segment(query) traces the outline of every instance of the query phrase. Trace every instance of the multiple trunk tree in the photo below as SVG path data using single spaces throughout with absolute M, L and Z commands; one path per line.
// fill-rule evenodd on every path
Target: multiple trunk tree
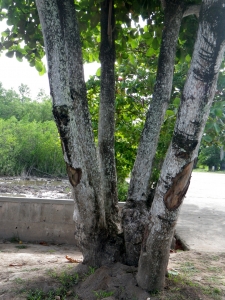
M 100 50 L 101 72 L 101 94 L 100 98 L 98 150 L 95 146 L 88 108 L 84 78 L 80 38 L 73 0 L 36 0 L 39 15 L 43 33 L 47 57 L 50 88 L 53 101 L 53 112 L 60 135 L 69 179 L 73 189 L 75 203 L 74 220 L 76 225 L 75 238 L 77 245 L 83 253 L 85 262 L 93 266 L 98 266 L 119 261 L 132 265 L 138 265 L 137 281 L 140 286 L 149 291 L 163 288 L 170 246 L 180 207 L 189 185 L 192 170 L 205 124 L 216 88 L 217 78 L 225 47 L 225 0 L 204 0 L 200 11 L 198 32 L 191 64 L 183 92 L 173 137 L 164 162 L 152 205 L 148 200 L 152 161 L 154 157 L 161 125 L 170 99 L 177 40 L 182 17 L 190 13 L 199 13 L 199 7 L 187 7 L 184 1 L 175 1 L 167 0 L 163 2 L 165 14 L 164 26 L 156 82 L 152 102 L 148 112 L 131 178 L 127 202 L 123 211 L 122 226 L 123 232 L 119 232 L 118 219 L 117 194 L 114 146 L 114 122 L 115 100 L 114 77 L 115 47 L 114 27 L 115 21 L 113 0 L 104 0 L 101 4 L 101 46 Z

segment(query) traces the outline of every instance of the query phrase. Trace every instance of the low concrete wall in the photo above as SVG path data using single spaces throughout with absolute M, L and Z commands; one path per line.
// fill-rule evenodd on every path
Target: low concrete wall
M 9 239 L 13 237 L 17 237 L 23 241 L 38 242 L 42 241 L 59 244 L 61 243 L 74 244 L 74 229 L 75 225 L 73 219 L 74 201 L 66 199 L 61 200 L 49 199 L 23 198 L 0 197 L 0 239 Z

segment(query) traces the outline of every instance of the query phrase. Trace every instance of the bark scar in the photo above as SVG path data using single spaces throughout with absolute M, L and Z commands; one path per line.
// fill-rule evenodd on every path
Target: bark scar
M 191 162 L 184 166 L 183 170 L 179 173 L 173 178 L 173 182 L 171 186 L 166 193 L 164 197 L 164 202 L 167 209 L 171 211 L 176 209 L 180 206 L 185 195 L 188 189 L 190 182 L 191 174 L 194 162 L 193 160 L 192 162 Z
M 80 182 L 82 175 L 82 169 L 80 168 L 74 168 L 68 164 L 66 164 L 67 172 L 69 179 L 70 182 L 73 187 L 76 187 Z

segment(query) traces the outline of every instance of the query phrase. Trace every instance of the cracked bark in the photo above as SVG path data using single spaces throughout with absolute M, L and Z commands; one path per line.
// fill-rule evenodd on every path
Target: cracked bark
M 145 237 L 142 246 L 138 269 L 137 279 L 139 286 L 149 291 L 162 289 L 164 285 L 165 275 L 169 257 L 170 246 L 178 216 L 181 203 L 188 188 L 193 164 L 198 152 L 199 146 L 212 101 L 215 93 L 219 69 L 223 58 L 225 47 L 225 35 L 224 31 L 225 23 L 225 1 L 211 1 L 207 0 L 202 6 L 200 14 L 200 22 L 190 69 L 188 75 L 184 88 L 174 132 L 173 138 L 165 159 L 149 216 L 149 223 L 146 227 L 145 232 Z
M 110 230 L 106 220 L 105 211 L 105 205 L 101 185 L 101 180 L 98 160 L 91 125 L 86 94 L 86 88 L 83 73 L 83 65 L 80 38 L 76 17 L 74 4 L 74 0 L 59 1 L 61 0 L 36 0 L 38 11 L 43 33 L 47 58 L 50 89 L 53 102 L 53 112 L 60 136 L 69 179 L 72 184 L 75 204 L 73 218 L 75 222 L 75 238 L 76 244 L 83 253 L 85 262 L 91 265 L 96 266 L 106 263 L 112 262 L 119 259 L 120 240 L 109 234 Z
M 152 100 L 148 111 L 144 128 L 142 134 L 134 166 L 132 171 L 130 184 L 128 194 L 128 198 L 123 213 L 123 225 L 127 259 L 127 263 L 137 265 L 139 257 L 144 226 L 148 221 L 148 209 L 146 201 L 148 196 L 149 183 L 151 174 L 152 164 L 154 158 L 159 136 L 161 126 L 164 119 L 164 116 L 170 100 L 173 76 L 174 62 L 176 51 L 176 46 L 183 13 L 182 1 L 179 5 L 172 3 L 165 8 L 165 24 L 163 32 L 159 59 L 157 77 Z
M 114 29 L 115 25 L 114 14 L 114 0 L 106 0 L 101 3 L 101 44 L 100 51 L 101 73 L 101 80 L 100 103 L 99 113 L 98 136 L 98 145 L 101 176 L 101 182 L 103 194 L 105 201 L 105 212 L 108 225 L 114 227 L 115 232 L 116 227 L 115 222 L 118 221 L 118 207 L 117 184 L 117 180 L 116 173 L 114 136 L 115 130 L 115 78 L 114 74 L 115 52 L 115 46 Z

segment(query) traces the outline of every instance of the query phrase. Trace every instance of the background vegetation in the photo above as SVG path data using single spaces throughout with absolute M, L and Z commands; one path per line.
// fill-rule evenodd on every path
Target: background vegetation
M 121 200 L 126 200 L 127 184 L 125 180 L 129 175 L 135 159 L 138 144 L 146 113 L 151 101 L 157 69 L 163 23 L 163 13 L 158 5 L 158 1 L 117 1 L 115 6 L 116 22 L 115 30 L 116 42 L 116 121 L 115 144 L 119 194 Z M 41 92 L 36 100 L 30 98 L 28 86 L 20 85 L 19 94 L 12 90 L 5 90 L 0 84 L 0 175 L 19 175 L 23 173 L 30 175 L 66 176 L 66 175 L 58 133 L 51 113 L 51 100 Z M 41 75 L 46 71 L 42 59 L 45 54 L 42 34 L 36 7 L 33 2 L 19 2 L 14 6 L 10 0 L 6 0 L 1 2 L 0 11 L 0 20 L 7 20 L 7 27 L 1 34 L 1 49 L 9 58 L 14 56 L 20 61 L 26 59 Z M 180 97 L 191 59 L 198 20 L 195 15 L 183 18 L 180 31 L 177 47 L 173 86 L 170 105 L 167 111 L 161 131 L 152 174 L 151 183 L 152 189 L 156 185 L 164 158 L 170 142 L 180 101 Z M 197 167 L 214 167 L 219 170 L 225 169 L 225 161 L 223 157 L 223 148 L 225 144 L 225 103 L 224 99 L 225 91 L 225 65 L 223 61 L 218 82 L 218 88 L 206 127 L 202 142 Z M 84 62 L 99 61 L 100 33 L 100 20 L 99 7 L 94 1 L 85 0 L 76 2 L 76 8 L 81 34 L 82 49 Z M 97 143 L 98 110 L 100 86 L 100 67 L 95 76 L 88 79 L 87 86 L 89 103 L 95 137 Z
M 22 84 L 19 88 L 19 94 L 11 89 L 6 91 L 0 83 L 0 176 L 22 175 L 53 176 L 66 176 L 65 166 L 62 153 L 60 140 L 52 113 L 52 102 L 41 90 L 36 99 L 31 99 L 28 86 Z M 147 110 L 151 102 L 154 83 L 152 77 L 157 64 L 153 63 L 151 73 L 146 67 L 141 55 L 140 62 L 128 65 L 128 58 L 124 58 L 121 63 L 116 66 L 116 123 L 115 142 L 119 200 L 125 201 L 128 186 L 126 179 L 131 171 L 135 158 L 140 135 Z M 225 74 L 221 72 L 218 84 L 218 89 L 206 127 L 201 146 L 198 161 L 196 166 L 210 169 L 214 166 L 216 170 L 224 170 L 225 164 L 223 146 L 225 142 L 225 111 L 224 90 Z M 161 130 L 159 142 L 154 162 L 151 183 L 152 189 L 156 185 L 161 167 L 170 142 L 180 101 L 180 94 L 182 90 L 189 62 L 185 60 L 176 66 L 172 94 L 172 99 L 166 114 Z M 99 70 L 87 81 L 87 91 L 95 138 L 97 143 L 98 110 L 100 87 L 100 75 Z
M 0 176 L 6 176 L 19 175 L 23 174 L 28 175 L 66 176 L 65 167 L 63 159 L 59 136 L 51 112 L 51 101 L 41 91 L 36 99 L 32 100 L 29 96 L 29 89 L 26 85 L 21 85 L 19 94 L 12 90 L 6 90 L 0 85 L 0 167 Z

